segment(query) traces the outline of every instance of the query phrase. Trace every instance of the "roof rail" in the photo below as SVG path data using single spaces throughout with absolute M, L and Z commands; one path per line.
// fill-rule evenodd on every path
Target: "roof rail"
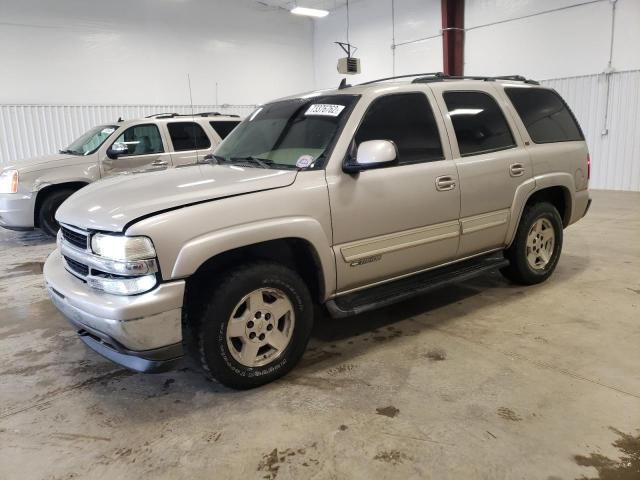
M 427 73 L 419 73 L 402 75 L 382 78 L 365 82 L 358 85 L 367 85 L 376 83 L 390 80 L 407 78 L 414 77 L 425 77 L 430 76 L 445 75 L 441 72 L 431 72 Z
M 159 113 L 146 116 L 145 118 L 171 118 L 175 116 L 178 116 L 178 113 L 174 113 L 176 112 L 172 113 Z
M 524 76 L 518 75 L 492 76 L 464 76 L 466 75 L 457 76 L 449 75 L 439 72 L 434 74 L 430 74 L 414 79 L 411 83 L 425 83 L 436 82 L 446 80 L 464 80 L 466 79 L 471 80 L 492 81 L 507 80 L 518 81 L 530 84 L 539 85 L 537 81 L 525 78 Z
M 225 116 L 230 117 L 239 118 L 239 115 L 233 114 L 224 114 L 217 112 L 198 112 L 200 113 L 189 114 L 167 113 L 160 113 L 147 116 L 146 118 L 165 119 L 179 117 L 206 117 Z

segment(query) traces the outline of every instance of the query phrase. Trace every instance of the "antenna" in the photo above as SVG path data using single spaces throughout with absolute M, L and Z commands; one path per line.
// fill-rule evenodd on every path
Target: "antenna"
M 192 95 L 192 90 L 190 78 L 190 75 L 191 74 L 187 73 L 187 77 L 189 93 L 191 112 L 192 119 L 195 115 L 194 114 L 194 109 Z M 199 162 L 199 157 L 198 153 L 197 144 L 195 140 L 194 141 L 194 149 L 196 153 L 196 164 L 200 163 Z M 196 138 L 195 133 L 195 127 L 194 130 L 194 139 Z

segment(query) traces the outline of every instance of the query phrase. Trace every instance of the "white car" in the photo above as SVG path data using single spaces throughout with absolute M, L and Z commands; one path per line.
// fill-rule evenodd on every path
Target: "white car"
M 57 154 L 42 156 L 16 162 L 0 170 L 0 226 L 11 230 L 31 230 L 37 227 L 50 235 L 55 236 L 59 227 L 55 219 L 56 210 L 71 194 L 92 182 L 113 175 L 148 172 L 194 164 L 213 152 L 214 148 L 242 121 L 237 115 L 222 115 L 216 112 L 206 112 L 193 115 L 181 115 L 174 113 L 157 114 L 143 119 L 120 121 L 92 128 Z

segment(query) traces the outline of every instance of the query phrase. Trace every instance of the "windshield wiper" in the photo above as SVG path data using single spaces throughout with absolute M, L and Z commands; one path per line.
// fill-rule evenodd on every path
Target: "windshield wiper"
M 242 161 L 252 163 L 262 168 L 271 168 L 274 163 L 272 160 L 264 159 L 252 156 L 248 156 L 244 157 L 232 157 L 227 160 L 232 162 L 237 161 Z

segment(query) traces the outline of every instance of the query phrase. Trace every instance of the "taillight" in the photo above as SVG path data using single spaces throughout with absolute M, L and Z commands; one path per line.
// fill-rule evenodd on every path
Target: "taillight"
M 590 154 L 588 154 L 587 157 L 587 177 L 588 181 L 590 179 L 591 165 L 591 161 Z

